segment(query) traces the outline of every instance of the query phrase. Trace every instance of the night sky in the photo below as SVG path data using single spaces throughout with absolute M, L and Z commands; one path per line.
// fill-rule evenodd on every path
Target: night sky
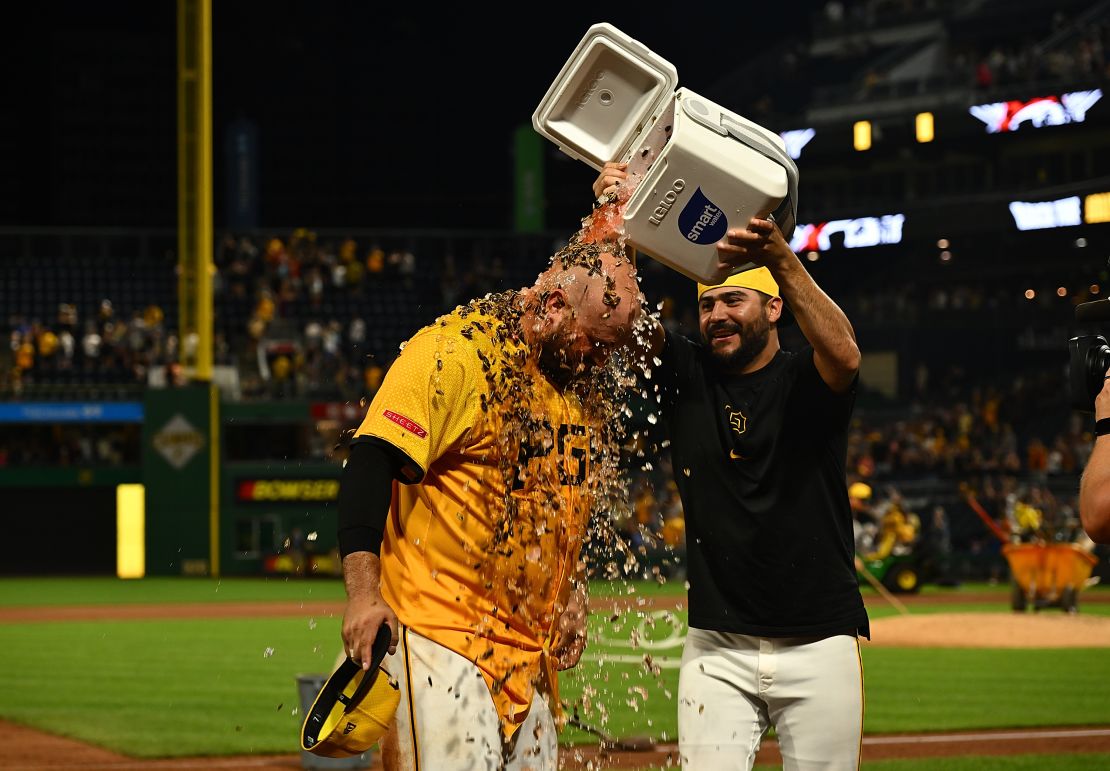
M 553 4 L 526 9 L 544 20 L 538 25 L 480 11 L 433 13 L 428 5 L 339 2 L 289 3 L 216 1 L 214 11 L 214 142 L 217 227 L 227 222 L 225 140 L 230 123 L 245 119 L 257 130 L 258 224 L 263 227 L 508 228 L 512 222 L 512 135 L 518 125 L 526 123 L 553 79 L 591 23 L 607 20 L 676 65 L 681 84 L 730 105 L 715 89 L 737 65 L 758 54 L 778 23 L 764 14 L 718 6 L 672 7 L 659 17 L 646 10 L 569 11 Z M 0 126 L 0 151 L 8 171 L 0 179 L 0 225 L 173 227 L 176 221 L 175 70 L 175 4 L 169 0 L 146 0 L 97 4 L 49 2 L 23 8 L 3 52 L 5 111 L 15 118 Z M 593 170 L 562 155 L 545 140 L 550 229 L 570 228 L 588 209 Z M 805 15 L 799 10 L 790 24 L 805 26 Z

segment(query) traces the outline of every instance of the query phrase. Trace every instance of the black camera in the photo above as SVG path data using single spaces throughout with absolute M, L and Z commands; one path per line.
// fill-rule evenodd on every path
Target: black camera
M 1095 399 L 1103 387 L 1105 378 L 1110 368 L 1110 346 L 1102 335 L 1084 335 L 1071 338 L 1069 342 L 1069 376 L 1072 407 L 1076 410 L 1095 413 Z M 1076 320 L 1085 323 L 1110 321 L 1110 299 L 1089 302 L 1078 305 L 1076 309 Z

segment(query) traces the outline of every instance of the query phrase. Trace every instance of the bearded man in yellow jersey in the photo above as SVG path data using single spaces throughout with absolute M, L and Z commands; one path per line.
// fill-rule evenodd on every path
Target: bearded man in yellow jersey
M 372 643 L 382 623 L 389 625 L 393 639 L 384 666 L 402 691 L 395 721 L 381 748 L 386 769 L 449 771 L 457 769 L 556 769 L 557 671 L 576 665 L 585 644 L 585 581 L 580 552 L 592 508 L 613 486 L 618 455 L 614 400 L 606 385 L 616 375 L 608 355 L 630 341 L 641 314 L 641 298 L 631 263 L 596 245 L 572 241 L 530 287 L 487 297 L 456 309 L 410 338 L 386 376 L 352 442 L 339 495 L 339 536 L 348 601 L 341 634 L 349 657 L 368 666 Z

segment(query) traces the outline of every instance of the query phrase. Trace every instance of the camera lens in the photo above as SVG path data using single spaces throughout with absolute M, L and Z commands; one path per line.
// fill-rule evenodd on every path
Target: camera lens
M 1104 342 L 1102 345 L 1094 346 L 1088 351 L 1088 373 L 1090 388 L 1093 395 L 1097 395 L 1102 390 L 1103 382 L 1110 367 L 1110 347 Z
M 1104 337 L 1096 335 L 1073 337 L 1069 342 L 1069 377 L 1073 409 L 1094 413 L 1094 399 L 1104 386 L 1104 379 L 1110 369 L 1110 346 Z

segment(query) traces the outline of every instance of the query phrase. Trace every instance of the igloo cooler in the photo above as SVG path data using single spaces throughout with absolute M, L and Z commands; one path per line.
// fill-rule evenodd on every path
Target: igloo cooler
M 607 23 L 592 25 L 558 75 L 533 114 L 533 127 L 567 154 L 599 170 L 610 160 L 628 161 L 631 178 L 639 181 L 624 213 L 625 231 L 632 245 L 670 267 L 701 283 L 715 283 L 727 277 L 717 272 L 716 246 L 729 227 L 744 227 L 752 216 L 773 216 L 789 242 L 796 223 L 798 171 L 779 136 L 685 88 L 676 89 L 678 77 L 675 66 Z

